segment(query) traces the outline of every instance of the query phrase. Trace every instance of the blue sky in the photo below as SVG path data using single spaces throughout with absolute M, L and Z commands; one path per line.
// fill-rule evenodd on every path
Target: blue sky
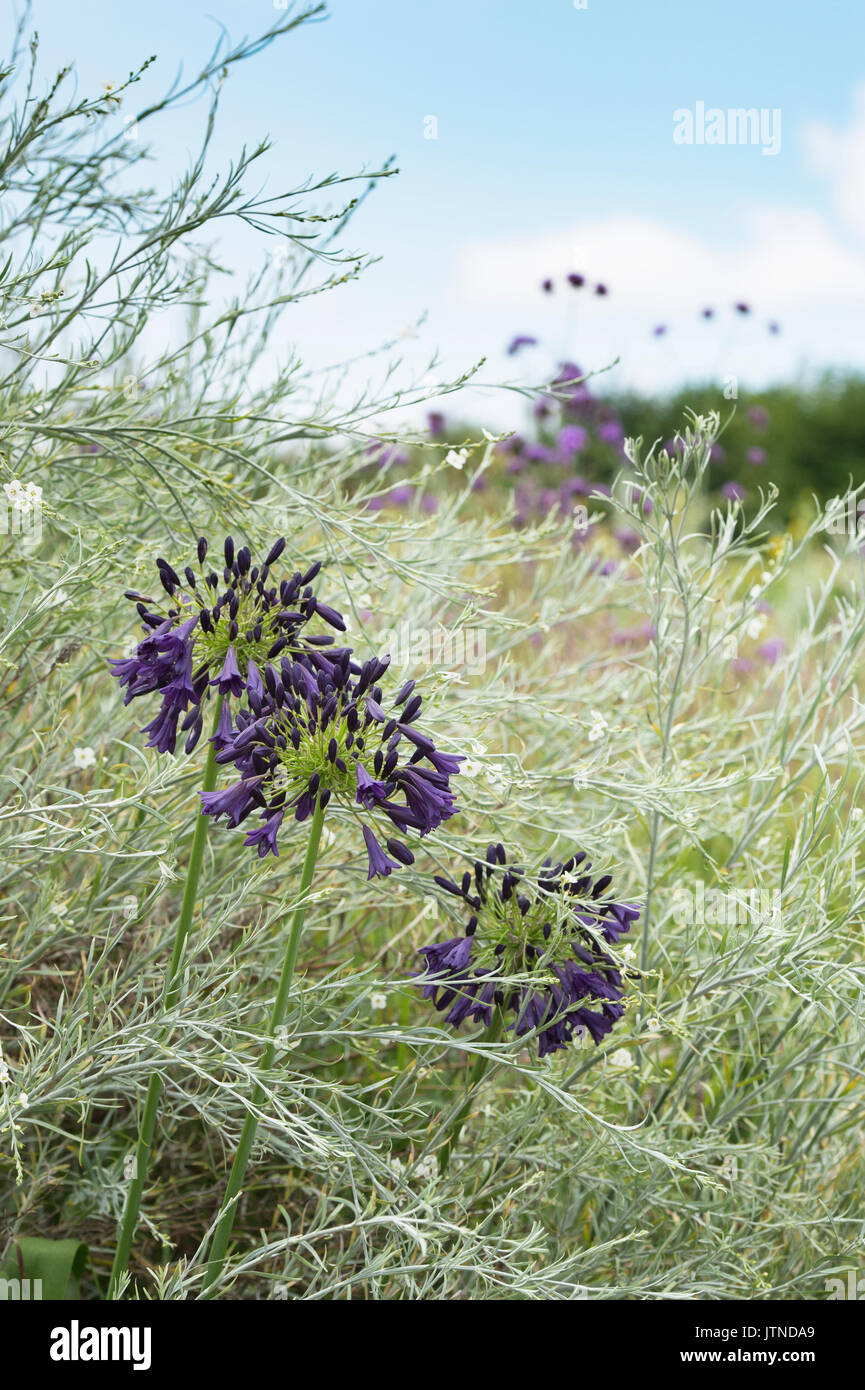
M 611 379 L 651 387 L 732 374 L 753 385 L 831 364 L 865 364 L 865 7 L 857 0 L 734 0 L 712 5 L 685 0 L 589 0 L 585 10 L 563 0 L 331 0 L 328 19 L 284 39 L 232 73 L 214 153 L 223 159 L 268 133 L 274 143 L 266 165 L 274 190 L 335 169 L 347 172 L 396 154 L 401 173 L 381 186 L 353 224 L 350 242 L 383 258 L 361 283 L 297 311 L 290 329 L 311 361 L 330 361 L 395 335 L 428 309 L 422 341 L 405 348 L 410 361 L 439 345 L 446 371 L 488 355 L 487 378 L 544 375 L 550 363 L 567 354 L 589 368 L 622 358 Z M 37 0 L 32 10 L 47 70 L 74 58 L 84 87 L 119 81 L 140 58 L 155 52 L 160 60 L 139 90 L 144 98 L 171 79 L 180 63 L 192 75 L 223 23 L 234 38 L 265 29 L 282 11 L 269 0 L 151 0 L 145 5 Z M 683 145 L 673 142 L 674 112 L 697 105 L 780 110 L 781 151 L 765 156 L 758 145 Z M 201 104 L 155 130 L 159 173 L 195 148 Z M 607 300 L 565 288 L 559 277 L 570 268 L 609 285 Z M 542 345 L 514 361 L 502 349 L 515 333 L 537 334 Z M 740 297 L 755 307 L 746 321 L 729 310 Z M 698 319 L 704 303 L 719 309 L 710 326 Z M 537 288 L 545 273 L 557 279 L 553 296 Z M 765 330 L 770 318 L 783 326 L 777 338 Z

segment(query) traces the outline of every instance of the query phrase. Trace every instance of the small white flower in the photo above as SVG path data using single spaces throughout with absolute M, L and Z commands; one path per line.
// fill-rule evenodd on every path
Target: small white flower
M 62 606 L 69 602 L 70 596 L 68 592 L 61 588 L 49 592 L 52 607 Z
M 634 1059 L 631 1054 L 627 1049 L 622 1048 L 615 1051 L 608 1058 L 609 1064 L 615 1067 L 623 1069 L 628 1069 L 634 1066 Z
M 4 1060 L 0 1057 L 0 1085 L 8 1085 L 11 1079 L 11 1075 L 8 1066 Z
M 854 807 L 851 812 L 851 820 L 857 821 L 861 819 L 865 813 L 861 807 Z
M 51 901 L 48 907 L 49 913 L 60 918 L 64 917 L 68 914 L 69 908 L 64 900 L 58 898 Z
M 655 1016 L 653 1016 L 649 1018 L 648 1017 L 646 1025 L 648 1031 L 653 1032 L 661 1032 L 661 1021 Z
M 97 761 L 96 754 L 92 747 L 84 746 L 73 750 L 72 758 L 75 768 L 79 770 L 84 770 L 96 765 Z
M 630 962 L 636 957 L 636 949 L 633 943 L 626 943 L 621 949 L 621 953 L 623 960 Z
M 452 449 L 445 455 L 444 463 L 458 470 L 462 470 L 464 467 L 469 455 L 466 449 L 456 450 Z
M 464 758 L 460 768 L 460 775 L 472 778 L 479 776 L 483 770 L 483 765 L 479 760 L 468 757 Z
M 29 1098 L 26 1092 L 21 1091 L 17 1098 L 17 1102 L 23 1110 L 29 1108 Z
M 122 900 L 120 909 L 123 915 L 128 918 L 135 915 L 138 906 L 137 899 L 131 895 L 127 895 Z
M 275 1282 L 272 1289 L 271 1299 L 277 1301 L 288 1301 L 289 1293 L 288 1285 L 283 1282 Z
M 750 620 L 746 627 L 746 631 L 749 638 L 756 640 L 761 636 L 766 625 L 766 620 L 765 615 L 760 615 Z
M 467 745 L 470 751 L 474 756 L 479 758 L 484 756 L 487 750 L 485 745 L 476 740 L 470 740 Z
M 382 1010 L 386 1008 L 387 1002 L 387 998 L 386 994 L 379 992 L 373 992 L 370 997 L 370 1004 L 372 1009 L 377 1010 Z
M 589 743 L 594 743 L 600 741 L 604 736 L 608 728 L 608 724 L 602 713 L 595 708 L 590 711 L 591 724 L 587 735 Z

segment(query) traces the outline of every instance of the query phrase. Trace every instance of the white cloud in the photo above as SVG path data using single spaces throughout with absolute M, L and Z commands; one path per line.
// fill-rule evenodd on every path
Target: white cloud
M 715 247 L 669 223 L 629 215 L 584 222 L 567 231 L 526 240 L 477 244 L 465 248 L 458 264 L 459 291 L 466 299 L 482 304 L 536 309 L 543 298 L 538 284 L 548 274 L 558 281 L 556 296 L 578 296 L 593 320 L 606 318 L 614 306 L 662 317 L 678 312 L 695 314 L 705 305 L 725 307 L 744 299 L 772 316 L 792 306 L 865 301 L 865 260 L 840 244 L 822 218 L 810 211 L 767 207 L 752 215 L 736 247 Z M 610 300 L 596 300 L 589 287 L 575 291 L 561 281 L 569 270 L 578 270 L 610 285 Z M 575 262 L 573 247 L 578 246 L 584 259 Z
M 554 354 L 573 357 L 584 367 L 600 367 L 621 358 L 609 381 L 654 390 L 697 379 L 722 380 L 732 373 L 751 385 L 797 376 L 803 369 L 833 365 L 865 367 L 860 315 L 865 301 L 865 255 L 848 229 L 865 234 L 865 83 L 856 91 L 851 122 L 843 131 L 812 125 L 803 133 L 806 157 L 828 180 L 842 223 L 807 205 L 767 205 L 743 211 L 739 226 L 722 241 L 702 236 L 671 220 L 632 214 L 587 219 L 562 230 L 527 238 L 492 240 L 465 246 L 457 258 L 452 300 L 504 343 L 514 333 L 532 333 L 542 341 L 531 367 Z M 573 290 L 564 279 L 571 270 L 587 276 L 587 286 Z M 754 312 L 744 319 L 733 312 L 733 304 L 745 300 Z M 718 311 L 711 328 L 700 320 L 704 306 Z M 608 297 L 595 297 L 591 286 L 599 280 L 609 287 Z M 544 295 L 539 285 L 548 276 L 556 282 L 554 294 Z M 651 329 L 661 323 L 669 328 L 667 336 L 655 339 Z M 773 337 L 766 326 L 777 319 L 782 335 Z
M 865 239 L 865 81 L 856 88 L 853 99 L 853 116 L 847 129 L 839 130 L 825 123 L 814 123 L 806 127 L 803 133 L 803 142 L 807 158 L 814 169 L 832 182 L 835 203 L 840 215 L 853 231 Z

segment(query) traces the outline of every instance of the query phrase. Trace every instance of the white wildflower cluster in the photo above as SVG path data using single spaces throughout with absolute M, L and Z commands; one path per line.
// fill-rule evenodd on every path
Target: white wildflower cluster
M 22 515 L 29 515 L 33 509 L 41 506 L 43 493 L 42 487 L 33 482 L 23 483 L 17 478 L 3 484 L 3 489 L 9 503 L 14 510 Z

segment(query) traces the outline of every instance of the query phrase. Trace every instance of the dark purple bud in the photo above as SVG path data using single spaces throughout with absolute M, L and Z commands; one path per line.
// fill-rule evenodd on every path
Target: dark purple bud
M 404 724 L 410 724 L 420 711 L 422 707 L 422 696 L 416 695 L 408 703 L 403 713 L 401 722 Z
M 434 874 L 434 881 L 442 888 L 455 896 L 462 898 L 463 894 L 459 887 L 448 878 Z
M 286 546 L 286 541 L 284 537 L 280 537 L 271 548 L 267 555 L 264 564 L 267 568 L 276 561 L 283 552 Z
M 180 586 L 181 582 L 179 577 L 171 566 L 163 558 L 158 557 L 156 563 L 161 574 L 164 573 L 175 586 Z
M 192 753 L 200 738 L 203 727 L 203 722 L 199 713 L 191 732 L 185 744 L 185 752 L 187 755 Z

